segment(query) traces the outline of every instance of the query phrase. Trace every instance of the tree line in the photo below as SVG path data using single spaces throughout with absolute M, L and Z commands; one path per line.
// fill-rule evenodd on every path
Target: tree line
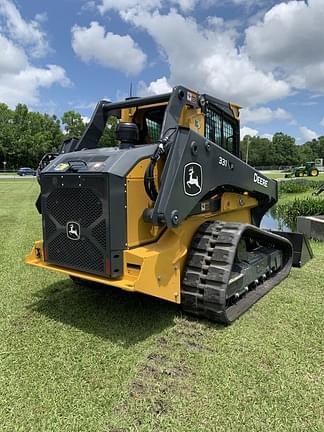
M 73 111 L 65 112 L 61 119 L 56 116 L 37 112 L 29 111 L 27 106 L 23 104 L 18 104 L 14 110 L 10 109 L 6 104 L 0 103 L 0 170 L 6 169 L 9 170 L 24 166 L 36 168 L 43 155 L 49 152 L 59 152 L 64 140 L 74 137 L 78 138 L 81 137 L 87 125 L 80 113 Z M 116 117 L 111 117 L 107 123 L 107 125 L 99 143 L 99 147 L 107 147 L 116 145 L 114 130 L 117 122 Z
M 242 159 L 246 161 L 247 155 L 249 164 L 256 167 L 260 166 L 264 167 L 277 166 L 275 167 L 286 166 L 292 166 L 301 165 L 308 161 L 313 161 L 318 158 L 324 158 L 324 135 L 311 141 L 306 142 L 302 145 L 297 145 L 294 138 L 281 132 L 275 134 L 271 140 L 266 138 L 246 136 L 244 138 L 241 142 Z
M 30 111 L 26 105 L 18 104 L 14 110 L 10 109 L 6 104 L 0 103 L 0 169 L 14 169 L 21 166 L 37 167 L 38 163 L 45 153 L 60 151 L 63 140 L 74 137 L 81 137 L 86 127 L 86 123 L 79 112 L 71 111 L 65 112 L 61 119 L 54 115 Z M 266 138 L 245 136 L 241 143 L 241 151 L 242 159 L 246 160 L 248 155 L 248 162 L 254 166 L 276 166 L 299 165 L 307 161 L 313 161 L 317 158 L 324 158 L 324 135 L 302 145 L 297 145 L 294 138 L 280 132 L 275 134 L 271 140 Z M 117 121 L 116 117 L 111 117 L 108 122 L 99 144 L 100 147 L 116 146 L 115 131 Z

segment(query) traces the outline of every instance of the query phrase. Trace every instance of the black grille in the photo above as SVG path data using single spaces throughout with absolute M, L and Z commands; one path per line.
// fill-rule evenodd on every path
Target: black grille
M 56 231 L 56 227 L 54 223 L 52 221 L 47 215 L 45 218 L 45 222 L 46 238 L 50 238 Z
M 104 177 L 93 175 L 89 176 L 64 176 L 64 186 L 57 176 L 44 177 L 43 192 L 44 243 L 46 260 L 50 263 L 83 271 L 88 273 L 109 275 L 105 272 L 109 267 L 106 263 L 110 256 L 109 247 L 107 240 L 108 218 L 108 183 Z M 71 224 L 78 232 L 80 238 L 69 238 L 68 228 Z
M 100 273 L 104 273 L 104 258 L 100 251 L 92 244 L 90 240 L 84 237 L 79 241 L 75 241 L 68 239 L 65 233 L 61 233 L 50 243 L 50 247 L 48 249 L 48 260 L 56 263 L 60 265 L 83 269 L 88 269 Z
M 87 227 L 97 220 L 102 214 L 102 203 L 95 193 L 88 189 L 82 188 L 61 188 L 53 191 L 49 196 L 47 200 L 47 210 L 57 221 L 61 225 L 66 225 L 67 222 L 72 221 L 79 222 L 82 226 Z
M 105 250 L 106 248 L 106 224 L 104 220 L 103 219 L 100 223 L 93 228 L 92 233 L 93 236 Z

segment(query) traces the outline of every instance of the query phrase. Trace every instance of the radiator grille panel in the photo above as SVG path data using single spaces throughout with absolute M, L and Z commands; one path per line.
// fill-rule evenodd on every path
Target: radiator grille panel
M 83 226 L 87 227 L 98 219 L 102 214 L 102 203 L 95 193 L 88 189 L 82 188 L 61 188 L 53 191 L 49 196 L 47 200 L 47 211 L 57 220 L 59 224 L 64 225 L 70 221 L 77 221 Z
M 104 273 L 104 258 L 100 251 L 91 243 L 89 239 L 85 238 L 79 241 L 74 241 L 67 238 L 66 234 L 61 233 L 50 243 L 50 247 L 48 249 L 48 259 L 60 265 L 73 267 L 91 270 L 100 273 Z
M 105 250 L 106 248 L 106 224 L 104 220 L 103 219 L 100 223 L 93 228 L 92 233 L 93 236 Z
M 43 180 L 47 183 L 43 190 L 44 194 L 43 210 L 44 226 L 44 238 L 48 262 L 65 267 L 107 276 L 106 269 L 106 262 L 110 254 L 107 238 L 107 230 L 109 226 L 108 215 L 108 184 L 105 178 L 93 175 L 79 177 L 67 175 L 64 179 L 65 187 L 58 187 L 57 177 L 51 177 Z M 79 239 L 68 238 L 67 226 L 70 222 L 79 227 Z M 79 183 L 83 185 L 78 187 Z
M 56 231 L 56 227 L 54 223 L 52 221 L 47 215 L 45 218 L 45 222 L 46 238 L 50 238 Z

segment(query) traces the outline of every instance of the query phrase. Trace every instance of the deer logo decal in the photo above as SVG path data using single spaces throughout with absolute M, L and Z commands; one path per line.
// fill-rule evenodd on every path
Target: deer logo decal
M 184 193 L 189 196 L 195 196 L 199 194 L 202 190 L 203 178 L 202 173 L 202 169 L 201 165 L 195 162 L 192 162 L 185 165 L 184 170 L 183 177 L 183 181 Z
M 70 221 L 66 225 L 66 229 L 67 237 L 71 240 L 79 240 L 80 238 L 80 231 L 81 233 L 80 225 L 79 223 Z

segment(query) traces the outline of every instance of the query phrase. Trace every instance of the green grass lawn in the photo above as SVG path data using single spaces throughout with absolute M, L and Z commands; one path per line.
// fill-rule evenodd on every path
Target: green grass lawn
M 197 321 L 184 316 L 176 306 L 144 296 L 125 293 L 116 289 L 75 287 L 66 277 L 26 266 L 23 261 L 24 255 L 30 251 L 33 241 L 41 236 L 41 220 L 34 207 L 38 189 L 37 182 L 27 180 L 23 182 L 4 180 L 0 182 L 0 233 L 2 244 L 0 251 L 1 272 L 0 277 L 0 432 L 43 432 L 202 431 L 323 431 L 323 357 L 323 335 L 324 244 L 312 242 L 316 258 L 301 269 L 293 269 L 289 277 L 229 328 L 203 321 Z
M 285 178 L 285 173 L 281 171 L 277 170 L 272 170 L 274 171 L 262 171 L 262 173 L 268 177 L 274 179 L 281 179 Z M 304 179 L 313 180 L 323 180 L 324 182 L 324 172 L 320 172 L 318 177 L 306 177 L 308 176 L 303 177 Z M 293 178 L 295 178 L 294 176 Z

